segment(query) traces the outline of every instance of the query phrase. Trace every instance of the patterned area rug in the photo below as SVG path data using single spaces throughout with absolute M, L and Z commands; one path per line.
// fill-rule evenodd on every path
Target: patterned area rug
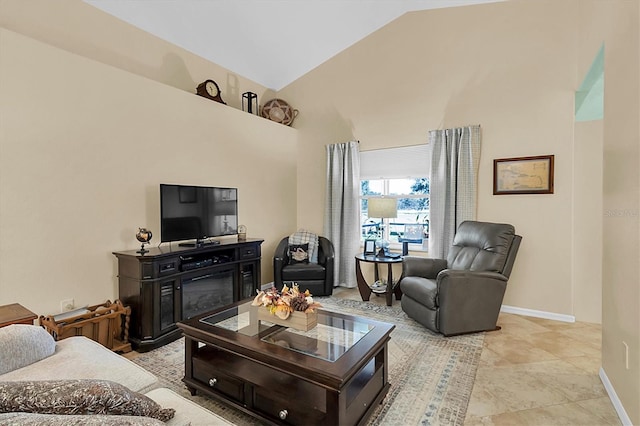
M 391 307 L 360 301 L 326 297 L 316 299 L 328 310 L 351 314 L 391 323 L 397 325 L 388 344 L 390 391 L 369 420 L 369 425 L 463 425 L 484 340 L 484 333 L 446 338 L 432 333 L 405 315 L 398 302 Z M 235 409 L 203 396 L 191 396 L 181 381 L 184 374 L 184 340 L 180 339 L 155 350 L 132 357 L 133 361 L 158 376 L 162 386 L 167 387 L 205 407 L 237 425 L 255 425 L 256 420 Z

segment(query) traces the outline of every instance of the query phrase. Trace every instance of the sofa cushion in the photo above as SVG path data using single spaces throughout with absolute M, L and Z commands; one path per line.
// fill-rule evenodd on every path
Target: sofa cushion
M 0 328 L 0 375 L 23 367 L 34 363 L 52 355 L 55 351 L 56 344 L 52 336 L 47 333 L 44 328 L 38 326 L 21 324 L 15 324 Z
M 132 390 L 143 393 L 158 386 L 158 379 L 151 373 L 124 357 L 113 352 L 96 342 L 84 336 L 74 336 L 56 342 L 55 354 L 38 362 L 10 372 L 0 376 L 0 381 L 56 380 L 71 379 L 98 379 L 111 380 L 121 384 Z
M 205 408 L 167 388 L 158 388 L 144 394 L 163 406 L 169 406 L 175 409 L 175 416 L 165 424 L 168 426 L 209 426 L 234 425 L 232 423 Z
M 311 263 L 305 264 L 300 263 L 296 264 L 285 265 L 282 269 L 282 280 L 285 281 L 296 281 L 294 282 L 313 280 L 324 280 L 326 274 L 325 269 L 322 265 L 315 263 Z M 301 284 L 300 290 L 305 291 L 306 289 Z
M 309 262 L 314 264 L 318 264 L 318 236 L 315 234 L 310 232 L 303 229 L 301 229 L 289 236 L 288 244 L 308 244 Z
M 7 425 L 34 426 L 132 426 L 161 426 L 166 424 L 159 420 L 149 417 L 116 415 L 63 415 L 15 412 L 13 413 L 0 413 L 0 425 Z
M 171 408 L 163 408 L 149 397 L 133 391 L 117 383 L 106 380 L 98 380 L 86 379 L 82 380 L 25 381 L 15 382 L 0 382 L 0 412 L 28 412 L 46 414 L 108 414 L 142 416 L 151 417 L 165 422 L 174 416 L 175 410 Z

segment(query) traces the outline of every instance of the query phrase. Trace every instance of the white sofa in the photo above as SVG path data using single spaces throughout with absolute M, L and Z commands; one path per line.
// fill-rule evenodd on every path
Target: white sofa
M 232 424 L 208 410 L 166 388 L 160 387 L 158 378 L 133 362 L 113 352 L 94 341 L 82 336 L 72 337 L 56 342 L 42 327 L 27 325 L 11 325 L 0 329 L 0 385 L 4 382 L 46 381 L 76 379 L 85 379 L 106 380 L 120 384 L 131 390 L 147 396 L 164 408 L 175 408 L 175 416 L 166 422 L 167 426 L 189 425 L 196 426 L 227 425 Z M 42 424 L 46 418 L 50 424 L 62 424 L 65 419 L 67 424 L 87 424 L 98 419 L 89 415 L 75 423 L 71 421 L 76 416 L 52 414 L 10 413 L 0 413 L 0 424 Z M 136 417 L 129 424 L 150 424 L 142 422 L 145 418 Z M 132 416 L 117 416 L 123 420 Z

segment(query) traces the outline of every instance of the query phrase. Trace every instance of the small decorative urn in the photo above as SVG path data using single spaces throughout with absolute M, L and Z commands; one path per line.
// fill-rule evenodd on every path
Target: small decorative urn
M 246 239 L 246 233 L 247 229 L 245 225 L 239 225 L 238 228 L 238 240 L 241 241 L 245 241 Z

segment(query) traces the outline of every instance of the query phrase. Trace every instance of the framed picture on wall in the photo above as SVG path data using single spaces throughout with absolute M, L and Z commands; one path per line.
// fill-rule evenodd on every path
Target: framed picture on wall
M 554 155 L 539 156 L 495 159 L 494 164 L 493 195 L 520 194 L 554 194 Z
M 376 251 L 375 240 L 373 239 L 366 239 L 364 243 L 364 255 L 375 255 Z

